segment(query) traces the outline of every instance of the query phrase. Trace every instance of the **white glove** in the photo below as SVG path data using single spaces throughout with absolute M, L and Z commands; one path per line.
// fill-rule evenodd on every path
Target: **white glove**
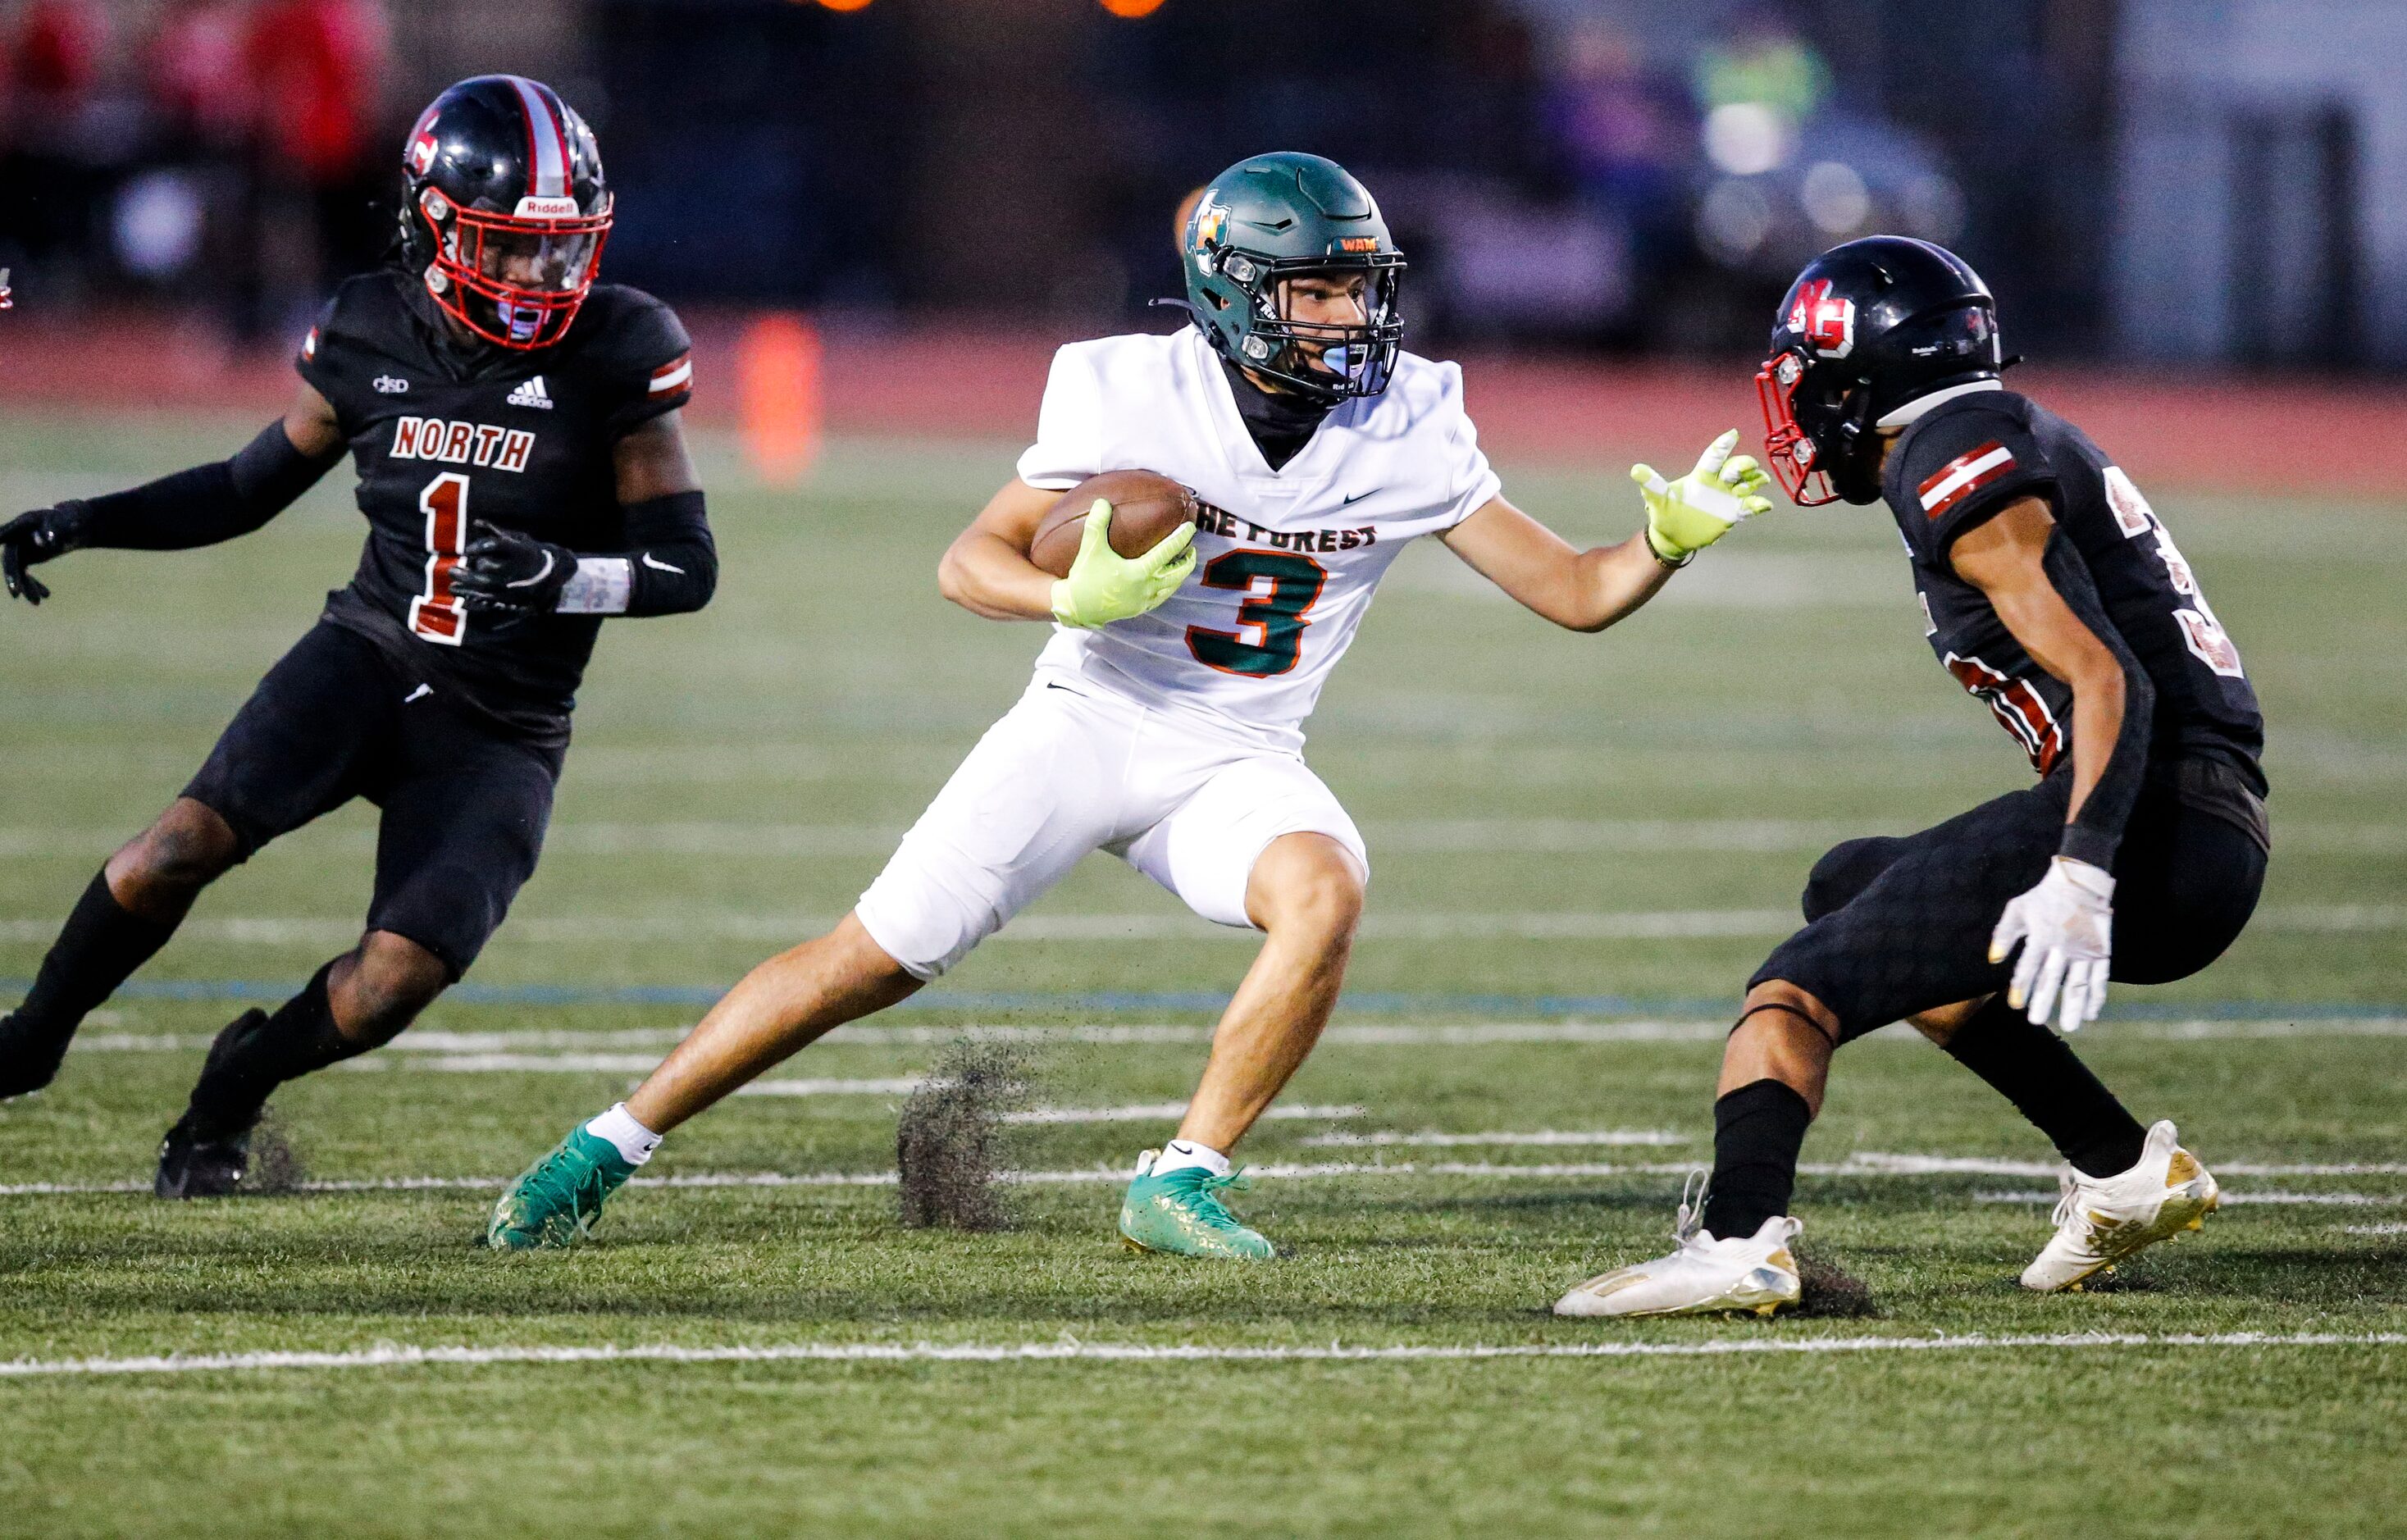
M 1990 940 L 1989 962 L 2002 962 L 2019 943 L 2023 948 L 2013 973 L 2007 998 L 2010 1008 L 2028 1009 L 2029 1020 L 2044 1026 L 2061 991 L 2060 1032 L 2071 1033 L 2098 1016 L 2106 993 L 2111 954 L 2113 877 L 2096 865 L 2058 855 L 2041 883 L 2007 904 Z

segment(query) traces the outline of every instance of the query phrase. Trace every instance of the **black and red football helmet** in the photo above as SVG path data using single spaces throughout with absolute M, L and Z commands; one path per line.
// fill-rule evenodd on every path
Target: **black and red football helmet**
M 1937 245 L 1904 237 L 1873 235 L 1834 248 L 1807 265 L 1784 298 L 1757 382 L 1767 431 L 1765 461 L 1792 500 L 1802 506 L 1879 501 L 1880 431 L 1892 412 L 1939 392 L 1996 381 L 2005 367 L 1991 294 L 1978 275 L 1958 257 Z
M 441 307 L 477 336 L 500 348 L 534 351 L 564 336 L 591 289 L 614 216 L 596 139 L 583 119 L 548 87 L 522 77 L 502 75 L 473 78 L 446 90 L 420 116 L 405 150 L 405 185 L 400 217 L 403 261 Z

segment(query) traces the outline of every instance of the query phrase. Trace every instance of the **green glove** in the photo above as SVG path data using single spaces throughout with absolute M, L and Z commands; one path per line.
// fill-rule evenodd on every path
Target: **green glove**
M 1150 549 L 1134 558 L 1121 558 L 1109 545 L 1110 503 L 1097 498 L 1087 516 L 1078 554 L 1068 576 L 1051 586 L 1051 607 L 1058 621 L 1074 628 L 1091 629 L 1145 614 L 1160 606 L 1175 593 L 1193 569 L 1195 559 L 1189 548 L 1195 533 L 1195 525 L 1183 524 Z
M 1731 455 L 1740 435 L 1732 429 L 1712 443 L 1690 474 L 1669 483 L 1644 463 L 1631 467 L 1631 476 L 1641 487 L 1648 516 L 1647 540 L 1660 561 L 1679 566 L 1750 516 L 1771 511 L 1771 501 L 1758 494 L 1770 481 L 1769 474 L 1751 457 Z

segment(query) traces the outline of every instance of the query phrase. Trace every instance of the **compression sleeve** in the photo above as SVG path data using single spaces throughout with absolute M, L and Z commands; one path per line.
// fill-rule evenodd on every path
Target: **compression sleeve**
M 719 570 L 715 542 L 707 521 L 705 493 L 698 490 L 636 503 L 622 509 L 630 548 L 624 555 L 579 557 L 577 570 L 561 594 L 559 612 L 641 617 L 696 612 L 706 606 L 714 593 Z
M 272 423 L 233 459 L 183 471 L 131 490 L 78 503 L 74 542 L 78 547 L 162 550 L 192 549 L 222 542 L 255 531 L 298 500 L 339 461 L 342 451 L 314 461 L 293 447 L 280 421 Z
M 2062 836 L 2058 853 L 2111 872 L 2132 807 L 2141 789 L 2146 766 L 2156 698 L 2153 681 L 2108 617 L 2087 565 L 2068 535 L 2059 527 L 2051 533 L 2044 551 L 2043 568 L 2049 580 L 2084 624 L 2115 654 L 2124 678 L 2123 716 L 2104 771 Z

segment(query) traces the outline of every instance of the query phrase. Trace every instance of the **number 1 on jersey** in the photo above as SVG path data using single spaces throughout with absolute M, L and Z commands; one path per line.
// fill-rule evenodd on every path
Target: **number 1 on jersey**
M 459 563 L 466 543 L 469 478 L 460 473 L 449 472 L 437 476 L 421 492 L 420 506 L 426 518 L 427 563 L 425 591 L 410 600 L 407 627 L 416 635 L 439 645 L 461 646 L 464 638 L 466 616 L 452 588 L 452 575 Z

